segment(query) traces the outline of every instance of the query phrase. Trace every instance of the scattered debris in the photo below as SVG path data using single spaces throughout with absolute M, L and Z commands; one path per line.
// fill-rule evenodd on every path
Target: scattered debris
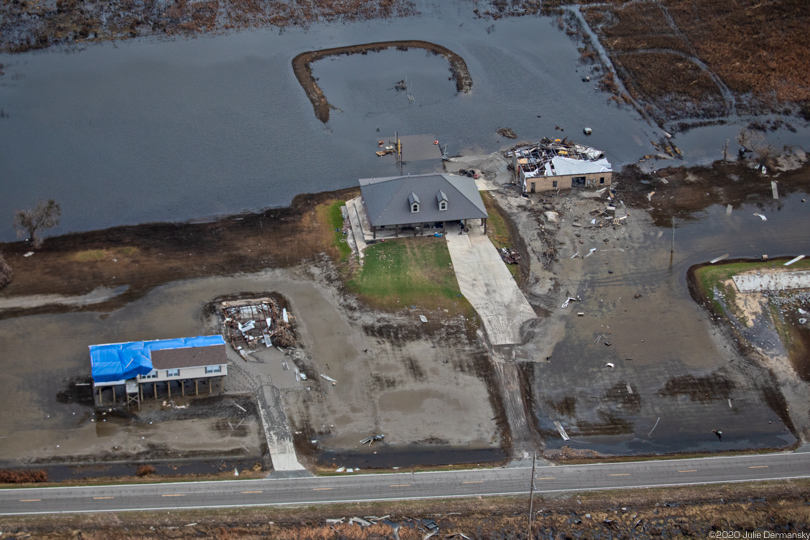
M 726 210 L 726 216 L 730 216 L 733 208 L 731 204 L 728 204 Z
M 760 218 L 761 220 L 766 221 L 767 221 L 767 217 L 763 215 L 758 213 L 756 213 L 752 214 Z
M 516 139 L 517 137 L 516 133 L 510 128 L 500 128 L 495 132 L 498 134 L 506 138 L 512 139 Z
M 425 315 L 420 315 L 420 321 L 423 323 L 427 323 L 428 321 L 428 320 Z
M 566 441 L 570 440 L 570 438 L 567 434 L 565 430 L 559 421 L 554 421 L 554 423 L 558 431 L 562 438 Z
M 566 301 L 561 305 L 561 308 L 566 308 L 572 300 L 573 301 L 578 301 L 578 298 L 572 297 L 568 297 Z
M 655 429 L 659 423 L 660 422 L 660 418 L 659 416 L 655 424 L 648 434 L 648 437 L 651 436 L 652 433 Z
M 789 261 L 784 264 L 784 266 L 789 266 L 801 260 L 806 256 L 804 255 L 800 255 Z
M 22 256 L 26 257 L 30 257 L 35 254 L 34 253 L 33 251 L 30 251 L 26 253 Z
M 710 264 L 714 264 L 728 257 L 730 253 L 726 253 L 709 261 Z
M 320 377 L 332 383 L 333 386 L 336 386 L 337 381 L 334 379 L 326 375 L 322 374 L 321 373 Z
M 584 134 L 587 135 L 591 135 L 592 133 L 592 129 L 589 127 L 585 127 L 583 130 Z
M 606 363 L 606 367 L 613 368 L 615 368 L 615 364 L 611 362 L 607 362 L 609 363 Z M 606 342 L 606 344 L 608 343 L 610 342 Z
M 242 348 L 256 348 L 260 343 L 264 343 L 265 347 L 278 346 L 287 347 L 294 346 L 296 342 L 293 330 L 289 322 L 290 317 L 285 308 L 279 309 L 278 303 L 272 297 L 255 299 L 224 302 L 220 305 L 220 313 L 223 318 L 226 338 L 234 349 L 238 351 L 243 358 L 247 359 Z
M 504 247 L 498 250 L 501 257 L 504 262 L 508 264 L 517 264 L 520 260 L 521 256 L 516 250 Z
M 370 447 L 375 441 L 382 441 L 386 435 L 380 434 L 368 437 L 360 441 L 360 444 L 364 445 L 368 443 Z

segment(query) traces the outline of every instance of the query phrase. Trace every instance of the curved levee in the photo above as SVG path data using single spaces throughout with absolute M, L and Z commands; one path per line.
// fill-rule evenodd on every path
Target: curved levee
M 377 52 L 394 47 L 405 50 L 412 48 L 420 48 L 440 55 L 446 58 L 454 71 L 457 91 L 463 93 L 469 93 L 472 87 L 472 80 L 465 62 L 462 57 L 443 46 L 424 41 L 414 40 L 388 41 L 346 46 L 305 52 L 298 55 L 292 61 L 293 70 L 299 82 L 305 91 L 313 106 L 316 117 L 324 123 L 329 121 L 330 109 L 334 108 L 328 101 L 312 75 L 311 63 L 329 56 L 345 55 L 372 52 Z

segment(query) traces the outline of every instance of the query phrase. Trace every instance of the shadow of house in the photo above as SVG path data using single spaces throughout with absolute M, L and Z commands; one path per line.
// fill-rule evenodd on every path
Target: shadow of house
M 437 173 L 419 175 L 364 179 L 359 181 L 361 187 L 362 201 L 372 232 L 372 238 L 376 239 L 379 231 L 394 232 L 394 237 L 398 237 L 401 231 L 412 231 L 414 235 L 422 235 L 426 229 L 440 229 L 445 232 L 447 225 L 457 222 L 466 227 L 468 220 L 480 219 L 485 231 L 488 214 L 473 178 Z

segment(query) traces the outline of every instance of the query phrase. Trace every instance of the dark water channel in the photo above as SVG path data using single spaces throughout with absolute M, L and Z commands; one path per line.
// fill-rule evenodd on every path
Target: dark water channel
M 447 145 L 449 154 L 494 151 L 510 143 L 494 133 L 500 127 L 512 127 L 522 140 L 551 135 L 569 135 L 579 138 L 585 125 L 594 129 L 588 143 L 605 150 L 616 168 L 654 151 L 650 143 L 661 136 L 631 109 L 607 104 L 607 96 L 580 80 L 587 68 L 579 64 L 577 46 L 550 18 L 529 17 L 496 21 L 474 19 L 471 3 L 418 1 L 421 16 L 401 20 L 312 26 L 307 29 L 245 31 L 229 35 L 176 40 L 144 39 L 14 55 L 0 55 L 5 72 L 0 78 L 0 176 L 0 242 L 15 238 L 10 224 L 13 209 L 33 206 L 38 198 L 54 198 L 62 204 L 63 220 L 53 234 L 154 221 L 182 221 L 288 204 L 296 194 L 355 186 L 358 178 L 397 173 L 389 161 L 374 157 L 377 140 L 399 134 L 431 134 Z M 326 126 L 317 120 L 291 69 L 291 58 L 303 51 L 357 43 L 397 39 L 419 39 L 442 44 L 465 58 L 474 82 L 471 95 L 456 95 L 444 59 L 418 51 L 396 51 L 319 61 L 313 70 L 329 100 L 337 107 Z M 690 163 L 718 157 L 721 144 L 739 130 L 735 125 L 696 129 L 675 140 Z M 392 87 L 400 79 L 408 79 L 413 102 Z M 784 142 L 807 140 L 806 125 L 795 134 L 783 133 Z M 412 162 L 404 171 L 422 173 L 426 163 Z

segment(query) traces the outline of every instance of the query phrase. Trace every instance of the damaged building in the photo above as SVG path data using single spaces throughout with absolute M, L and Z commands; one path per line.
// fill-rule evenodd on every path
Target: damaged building
M 516 182 L 521 186 L 524 193 L 530 193 L 557 190 L 565 190 L 577 187 L 586 188 L 599 188 L 611 185 L 612 167 L 602 151 L 586 146 L 574 143 L 566 140 L 544 138 L 537 144 L 518 147 L 511 151 L 512 163 Z

